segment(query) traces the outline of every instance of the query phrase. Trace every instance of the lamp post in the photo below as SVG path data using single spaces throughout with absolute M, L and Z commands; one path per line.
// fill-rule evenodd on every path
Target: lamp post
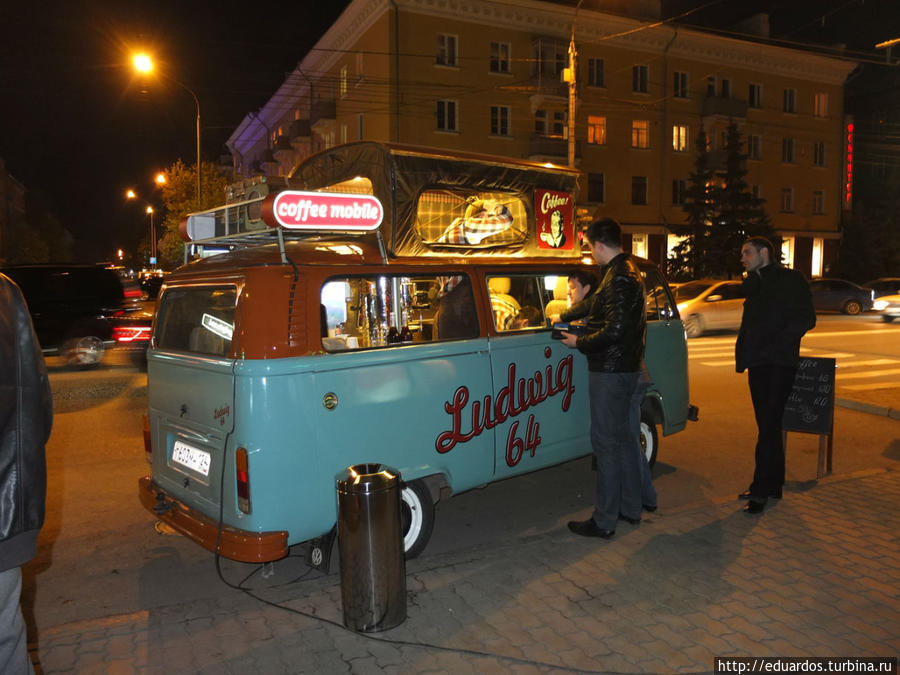
M 199 100 L 195 92 L 181 82 L 169 76 L 161 74 L 161 77 L 172 82 L 180 87 L 191 95 L 195 103 L 196 109 L 196 185 L 195 206 L 198 211 L 201 207 L 201 126 L 200 107 Z M 154 71 L 154 64 L 152 58 L 148 55 L 144 53 L 134 54 L 133 61 L 134 68 L 137 72 L 147 75 Z
M 151 259 L 150 263 L 153 265 L 157 264 L 156 261 L 157 254 L 156 253 L 156 243 L 154 222 L 153 218 L 154 210 L 151 205 L 147 205 L 146 212 L 149 216 L 150 220 L 150 227 L 151 239 L 150 243 L 151 249 Z

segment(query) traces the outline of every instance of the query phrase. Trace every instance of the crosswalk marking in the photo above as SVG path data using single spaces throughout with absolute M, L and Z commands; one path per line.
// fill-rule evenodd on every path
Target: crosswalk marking
M 818 358 L 841 358 L 850 357 L 855 355 L 851 353 L 837 352 L 831 352 L 810 354 L 810 352 L 815 352 L 816 350 L 808 348 L 801 347 L 800 352 L 805 353 L 811 356 Z
M 854 361 L 838 363 L 838 368 L 862 367 L 865 366 L 888 365 L 900 364 L 900 361 L 893 359 L 873 359 L 875 360 Z
M 859 391 L 874 390 L 878 389 L 895 388 L 898 384 L 895 382 L 878 382 L 874 383 L 861 384 L 849 385 L 843 385 L 840 387 L 842 390 Z
M 851 379 L 857 379 L 878 377 L 890 375 L 900 374 L 900 368 L 893 369 L 877 370 L 873 372 L 857 373 L 845 373 L 839 370 L 838 373 L 838 377 L 840 380 Z M 897 385 L 896 381 L 892 383 L 895 387 Z
M 804 339 L 811 337 L 829 337 L 855 335 L 866 335 L 892 332 L 896 333 L 897 329 L 895 328 L 884 328 L 882 329 L 859 330 L 851 331 L 837 331 L 819 332 L 815 330 L 808 332 L 804 335 Z

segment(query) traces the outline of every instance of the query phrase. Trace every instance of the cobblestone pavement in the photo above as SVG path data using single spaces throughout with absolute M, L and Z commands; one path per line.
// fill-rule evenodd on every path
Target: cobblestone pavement
M 746 515 L 737 499 L 646 515 L 641 525 L 620 524 L 613 540 L 581 539 L 562 528 L 507 545 L 423 557 L 407 563 L 407 618 L 398 628 L 367 636 L 342 628 L 340 575 L 320 575 L 273 588 L 260 582 L 253 595 L 224 586 L 218 598 L 46 629 L 32 651 L 40 673 L 166 674 L 389 673 L 711 673 L 714 656 L 898 656 L 900 642 L 900 467 L 821 479 L 814 485 L 786 485 L 784 500 L 772 501 L 762 516 Z

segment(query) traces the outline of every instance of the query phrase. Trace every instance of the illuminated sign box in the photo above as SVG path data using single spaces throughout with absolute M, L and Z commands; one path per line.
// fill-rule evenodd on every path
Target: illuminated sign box
M 262 206 L 262 216 L 265 223 L 271 227 L 280 227 L 291 230 L 304 230 L 371 231 L 377 229 L 383 220 L 384 212 L 381 202 L 375 197 L 367 195 L 321 192 L 293 191 L 287 190 L 267 197 Z

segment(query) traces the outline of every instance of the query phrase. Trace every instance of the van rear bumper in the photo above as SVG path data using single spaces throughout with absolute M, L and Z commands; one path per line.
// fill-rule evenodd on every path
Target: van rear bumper
M 211 552 L 216 552 L 218 543 L 218 553 L 226 558 L 242 562 L 267 562 L 283 558 L 288 554 L 287 531 L 280 531 L 259 533 L 223 526 L 219 538 L 219 523 L 200 512 L 179 502 L 154 483 L 148 475 L 139 479 L 139 497 L 143 506 L 157 518 Z

